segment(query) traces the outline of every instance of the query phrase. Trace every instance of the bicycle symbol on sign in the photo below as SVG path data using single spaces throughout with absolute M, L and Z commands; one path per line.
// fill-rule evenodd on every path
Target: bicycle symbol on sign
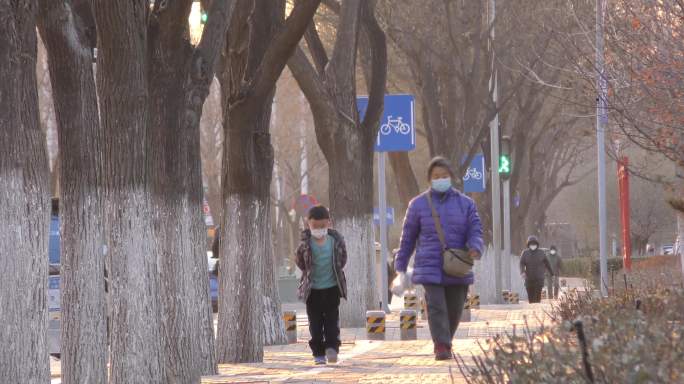
M 409 124 L 403 122 L 403 117 L 398 117 L 393 120 L 391 115 L 389 115 L 386 123 L 381 126 L 380 131 L 381 135 L 390 135 L 393 129 L 397 133 L 404 135 L 410 134 L 411 130 Z
M 476 169 L 478 168 L 470 167 L 463 178 L 464 181 L 468 181 L 471 177 L 475 180 L 481 180 L 483 176 L 483 174 Z

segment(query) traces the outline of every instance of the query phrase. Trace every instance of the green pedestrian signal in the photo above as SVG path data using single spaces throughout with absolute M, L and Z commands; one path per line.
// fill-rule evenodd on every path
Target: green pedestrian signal
M 208 19 L 208 15 L 206 11 L 202 11 L 201 14 L 201 20 L 200 18 L 201 24 L 206 24 Z
M 509 175 L 511 171 L 511 165 L 509 156 L 505 154 L 500 155 L 499 168 L 499 172 L 502 176 L 505 175 Z
M 499 169 L 498 169 L 500 177 L 505 180 L 509 179 L 512 171 L 511 150 L 511 139 L 507 136 L 503 136 L 501 139 L 501 143 L 499 161 Z

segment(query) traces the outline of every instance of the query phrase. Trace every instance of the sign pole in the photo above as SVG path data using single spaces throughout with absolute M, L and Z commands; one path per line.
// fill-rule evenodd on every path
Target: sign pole
M 501 226 L 501 182 L 499 172 L 499 120 L 498 112 L 489 124 L 490 129 L 491 155 L 492 199 L 492 241 L 495 264 L 495 301 L 501 304 L 502 277 Z M 494 58 L 492 61 L 492 72 L 489 83 L 490 87 L 493 91 L 493 96 L 494 108 L 497 108 L 498 95 L 497 73 Z M 495 18 L 495 8 L 496 0 L 490 0 L 490 15 L 489 22 L 493 25 Z M 491 38 L 494 39 L 494 29 L 492 26 L 491 31 Z
M 511 224 L 510 211 L 511 213 L 510 204 L 510 179 L 503 180 L 503 220 L 504 230 L 503 235 L 504 253 L 502 258 L 503 260 L 505 283 L 506 290 L 512 290 L 512 278 L 511 253 L 512 255 L 511 246 Z
M 386 152 L 378 152 L 378 190 L 379 206 L 378 213 L 380 232 L 381 254 L 381 263 L 380 267 L 381 271 L 381 287 L 382 309 L 387 313 L 391 313 L 388 304 L 389 299 L 388 294 L 388 273 L 387 269 L 388 257 L 387 230 L 387 208 L 386 185 L 386 179 L 385 175 L 386 165 Z

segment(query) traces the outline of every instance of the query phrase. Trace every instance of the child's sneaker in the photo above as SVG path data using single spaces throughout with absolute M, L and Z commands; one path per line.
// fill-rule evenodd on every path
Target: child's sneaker
M 314 357 L 314 363 L 317 365 L 325 365 L 326 363 L 326 357 L 324 356 L 318 356 Z
M 336 350 L 332 348 L 328 348 L 327 350 L 326 348 L 326 353 L 327 361 L 330 363 L 337 363 L 338 358 L 338 354 Z

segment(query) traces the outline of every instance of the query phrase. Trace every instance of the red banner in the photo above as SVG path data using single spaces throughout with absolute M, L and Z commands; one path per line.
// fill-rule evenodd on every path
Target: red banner
M 618 160 L 618 170 L 617 174 L 618 178 L 619 195 L 621 216 L 622 235 L 623 249 L 623 263 L 624 267 L 627 272 L 631 272 L 631 252 L 630 217 L 629 184 L 628 158 L 624 156 Z

